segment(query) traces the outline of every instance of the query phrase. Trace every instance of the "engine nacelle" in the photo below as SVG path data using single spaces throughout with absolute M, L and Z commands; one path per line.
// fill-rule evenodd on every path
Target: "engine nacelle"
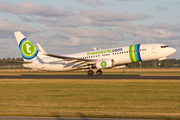
M 109 68 L 113 67 L 113 64 L 114 60 L 112 59 L 103 59 L 105 60 L 101 60 L 96 63 L 96 67 L 99 69 L 104 68 Z

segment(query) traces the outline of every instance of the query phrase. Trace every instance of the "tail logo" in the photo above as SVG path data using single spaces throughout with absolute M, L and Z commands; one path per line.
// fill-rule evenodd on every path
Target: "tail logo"
M 22 39 L 19 45 L 20 50 L 22 55 L 24 59 L 28 59 L 28 60 L 32 59 L 38 54 L 38 50 L 32 45 L 30 41 L 25 38 L 23 39 Z

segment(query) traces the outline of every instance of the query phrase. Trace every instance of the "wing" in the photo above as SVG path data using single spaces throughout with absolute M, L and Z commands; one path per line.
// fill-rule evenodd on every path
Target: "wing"
M 84 65 L 92 64 L 96 63 L 97 59 L 84 59 L 72 57 L 62 56 L 50 54 L 45 51 L 39 44 L 38 42 L 37 45 L 42 54 L 48 56 L 52 57 L 57 58 L 63 59 L 69 63 L 73 62 L 77 64 L 79 63 L 80 64 L 86 66 Z

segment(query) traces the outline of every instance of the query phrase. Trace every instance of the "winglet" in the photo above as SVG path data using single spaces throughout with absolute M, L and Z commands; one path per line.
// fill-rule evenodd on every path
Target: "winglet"
M 41 47 L 39 43 L 37 43 L 37 45 L 39 49 L 43 55 L 47 55 L 48 53 Z

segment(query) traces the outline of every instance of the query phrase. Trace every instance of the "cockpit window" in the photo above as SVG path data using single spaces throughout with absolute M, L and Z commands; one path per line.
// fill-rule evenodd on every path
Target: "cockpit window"
M 161 48 L 165 48 L 170 46 L 166 45 L 165 46 L 161 46 Z

